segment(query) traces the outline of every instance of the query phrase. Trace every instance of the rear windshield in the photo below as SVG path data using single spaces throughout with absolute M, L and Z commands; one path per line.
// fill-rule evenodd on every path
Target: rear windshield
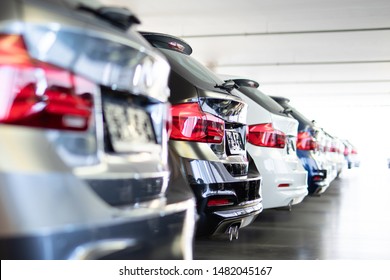
M 173 70 L 183 76 L 187 80 L 192 83 L 196 85 L 207 89 L 211 89 L 215 90 L 215 86 L 223 83 L 222 79 L 217 76 L 216 74 L 190 56 L 176 51 L 165 49 L 158 49 L 166 56 L 169 62 L 172 69 Z
M 242 93 L 270 112 L 276 114 L 284 116 L 290 116 L 283 113 L 284 109 L 283 107 L 270 97 L 262 92 L 255 88 L 245 86 L 241 86 L 239 89 Z
M 313 122 L 310 120 L 296 109 L 290 105 L 289 104 L 285 104 L 292 110 L 290 113 L 293 117 L 299 121 L 300 126 L 302 125 L 309 126 L 313 126 Z

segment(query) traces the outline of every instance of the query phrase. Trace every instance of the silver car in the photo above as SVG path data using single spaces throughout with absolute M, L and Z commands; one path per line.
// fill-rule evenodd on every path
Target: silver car
M 168 204 L 166 193 L 169 181 L 167 138 L 167 127 L 169 107 L 167 81 L 170 69 L 168 63 L 131 28 L 138 20 L 130 11 L 96 4 L 86 5 L 77 1 L 51 1 L 47 0 L 25 1 L 3 0 L 0 15 L 0 152 L 0 259 L 191 259 L 195 211 L 193 197 L 169 198 Z

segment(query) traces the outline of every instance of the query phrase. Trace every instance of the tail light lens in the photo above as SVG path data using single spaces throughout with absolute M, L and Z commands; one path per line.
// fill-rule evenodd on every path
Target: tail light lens
M 208 200 L 207 205 L 209 207 L 225 206 L 234 205 L 234 202 L 227 198 L 212 198 Z
M 316 175 L 312 177 L 312 180 L 315 182 L 322 181 L 324 178 L 323 177 L 319 175 Z
M 172 105 L 171 109 L 172 121 L 170 139 L 189 141 L 211 143 L 221 143 L 224 136 L 224 129 L 225 125 L 224 121 L 212 115 L 202 111 L 198 103 L 187 103 Z
M 267 123 L 263 124 L 249 125 L 248 141 L 252 144 L 258 146 L 274 148 L 284 148 L 286 144 L 286 135 L 282 132 L 273 128 L 272 123 Z
M 309 134 L 311 133 L 307 132 L 299 132 L 298 134 L 297 145 L 297 149 L 300 150 L 316 150 L 318 147 L 317 143 L 314 137 Z
M 0 78 L 1 82 L 0 87 L 1 92 L 0 101 L 0 123 L 53 129 L 82 131 L 87 129 L 92 114 L 93 104 L 93 93 L 97 87 L 92 83 L 67 71 L 48 64 L 37 61 L 29 57 L 27 50 L 22 37 L 18 35 L 0 35 Z

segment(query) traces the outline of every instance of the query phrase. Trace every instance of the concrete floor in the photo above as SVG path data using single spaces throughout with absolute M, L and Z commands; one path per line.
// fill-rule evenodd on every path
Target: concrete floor
M 284 260 L 343 259 L 390 260 L 390 169 L 384 166 L 379 168 L 362 167 L 345 171 L 340 178 L 334 181 L 326 193 L 318 197 L 306 197 L 302 203 L 294 206 L 291 212 L 284 210 L 266 210 L 261 213 L 253 224 L 241 230 L 239 240 L 230 241 L 224 236 L 195 240 L 194 259 L 251 259 Z

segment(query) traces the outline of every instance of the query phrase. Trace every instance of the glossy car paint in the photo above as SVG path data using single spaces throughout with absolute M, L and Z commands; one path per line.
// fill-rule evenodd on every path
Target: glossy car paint
M 87 80 L 92 85 L 93 109 L 87 131 L 75 131 L 35 128 L 20 125 L 0 124 L 0 150 L 2 154 L 0 165 L 0 256 L 4 259 L 172 259 L 192 258 L 192 243 L 195 211 L 193 198 L 189 197 L 167 205 L 166 191 L 169 178 L 167 136 L 166 128 L 169 90 L 166 85 L 169 71 L 169 64 L 133 30 L 124 31 L 90 13 L 78 10 L 78 1 L 2 1 L 0 34 L 9 34 L 22 36 L 30 58 L 52 65 Z M 135 143 L 116 134 L 123 133 L 120 120 L 125 110 L 130 114 L 141 111 L 150 119 L 154 136 L 146 143 Z M 2 78 L 7 76 L 8 70 L 0 65 Z M 138 127 L 143 124 L 132 124 Z
M 314 123 L 289 104 L 289 99 L 282 97 L 270 96 L 294 117 L 298 122 L 298 134 L 305 132 L 316 140 L 318 147 L 313 150 L 303 150 L 297 149 L 297 154 L 301 161 L 303 166 L 308 173 L 308 188 L 309 194 L 316 194 L 318 195 L 326 191 L 330 184 L 331 180 L 328 174 L 332 169 L 320 148 L 321 137 L 324 137 L 321 129 L 316 127 Z
M 327 133 L 326 133 L 330 140 L 330 147 L 328 151 L 327 152 L 329 155 L 329 162 L 333 164 L 335 170 L 334 179 L 338 178 L 342 172 L 346 169 L 348 164 L 343 154 L 343 147 L 344 147 L 340 139 Z
M 239 87 L 240 96 L 248 105 L 248 116 L 247 121 L 248 125 L 271 123 L 274 129 L 281 131 L 287 136 L 286 140 L 286 144 L 284 148 L 277 148 L 257 146 L 248 142 L 247 149 L 254 161 L 263 178 L 263 189 L 262 187 L 264 209 L 289 206 L 300 203 L 308 193 L 307 178 L 307 173 L 303 167 L 296 153 L 296 141 L 298 125 L 298 121 L 283 113 L 283 108 L 271 98 L 263 93 L 254 86 L 252 86 L 258 83 L 250 83 L 250 80 L 240 79 L 233 79 Z
M 190 56 L 192 49 L 187 43 L 180 39 L 169 35 L 146 32 L 140 33 L 154 46 L 158 48 L 167 58 L 171 67 L 171 74 L 169 80 L 169 86 L 171 90 L 171 95 L 169 99 L 173 107 L 179 104 L 197 103 L 201 111 L 224 121 L 224 129 L 225 133 L 220 143 L 205 143 L 170 139 L 169 146 L 173 151 L 181 171 L 186 177 L 196 197 L 199 219 L 196 232 L 200 235 L 209 235 L 228 232 L 230 227 L 237 226 L 241 228 L 250 224 L 263 209 L 261 193 L 261 178 L 255 165 L 247 155 L 245 148 L 234 154 L 229 153 L 226 131 L 232 131 L 240 136 L 241 141 L 245 144 L 246 134 L 246 123 L 247 105 L 239 98 L 236 89 L 225 89 L 219 86 L 225 82 Z M 208 205 L 212 199 L 225 199 L 229 201 L 229 205 Z

